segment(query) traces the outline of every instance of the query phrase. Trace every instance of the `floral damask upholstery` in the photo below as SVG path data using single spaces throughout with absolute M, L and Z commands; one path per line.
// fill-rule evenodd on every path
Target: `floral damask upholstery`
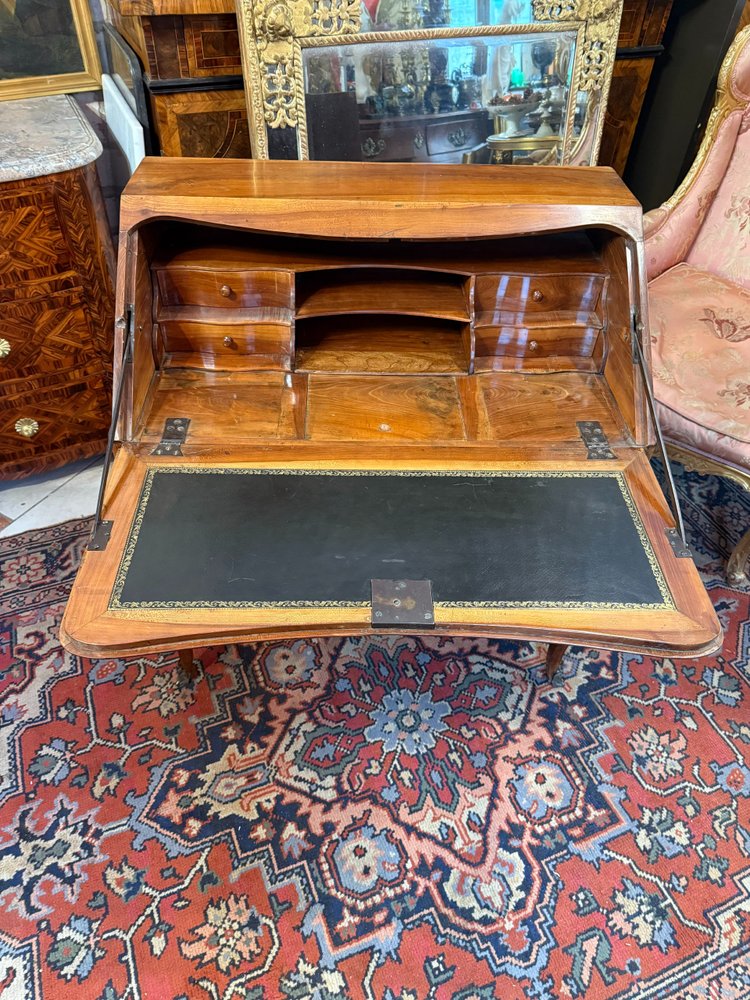
M 697 159 L 675 195 L 644 218 L 650 308 L 654 389 L 665 439 L 747 475 L 750 489 L 750 27 L 739 33 L 722 66 L 717 97 Z M 750 532 L 739 544 L 745 559 L 750 543 Z
M 730 463 L 750 467 L 750 290 L 683 262 L 666 271 L 649 284 L 653 373 L 662 427 L 668 438 Z

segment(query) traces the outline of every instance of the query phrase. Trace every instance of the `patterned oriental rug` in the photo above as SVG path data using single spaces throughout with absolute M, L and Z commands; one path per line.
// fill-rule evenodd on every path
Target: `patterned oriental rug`
M 750 611 L 748 595 L 724 585 L 722 563 L 750 516 L 739 486 L 676 470 L 696 557 L 727 633 L 722 654 L 692 662 L 582 649 L 570 652 L 554 685 L 544 683 L 543 647 L 514 643 L 385 637 L 200 650 L 200 677 L 187 682 L 174 654 L 121 661 L 80 661 L 60 649 L 56 630 L 87 533 L 87 522 L 74 522 L 0 541 L 0 1000 L 179 1000 L 472 1000 L 650 998 L 733 1000 L 750 997 Z

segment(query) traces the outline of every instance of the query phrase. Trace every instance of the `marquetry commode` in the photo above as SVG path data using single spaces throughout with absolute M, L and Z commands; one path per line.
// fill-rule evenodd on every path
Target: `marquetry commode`
M 103 148 L 72 98 L 65 95 L 0 103 L 0 134 L 4 140 L 0 165 L 0 479 L 14 478 L 104 451 L 109 423 L 113 318 L 113 253 L 95 163 Z
M 123 195 L 116 311 L 119 449 L 109 475 L 103 511 L 71 595 L 61 631 L 67 648 L 85 655 L 117 655 L 249 639 L 396 631 L 501 636 L 549 642 L 552 664 L 566 643 L 697 656 L 717 647 L 720 626 L 646 456 L 655 435 L 648 408 L 649 356 L 640 206 L 609 168 L 550 168 L 541 176 L 526 168 L 195 161 L 144 160 Z

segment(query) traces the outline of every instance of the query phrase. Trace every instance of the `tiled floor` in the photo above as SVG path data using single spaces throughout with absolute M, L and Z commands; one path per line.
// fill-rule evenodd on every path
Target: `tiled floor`
M 22 479 L 0 484 L 0 538 L 37 528 L 45 527 L 72 519 L 94 515 L 103 463 L 103 457 L 76 462 L 62 468 Z

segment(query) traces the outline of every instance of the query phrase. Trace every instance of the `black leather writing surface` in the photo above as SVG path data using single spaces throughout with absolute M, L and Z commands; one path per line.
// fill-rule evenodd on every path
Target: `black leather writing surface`
M 616 473 L 332 473 L 190 468 L 182 466 L 149 471 L 111 601 L 111 608 L 336 604 L 368 604 L 371 578 L 431 580 L 435 604 L 519 605 L 585 607 L 673 606 L 623 477 Z

